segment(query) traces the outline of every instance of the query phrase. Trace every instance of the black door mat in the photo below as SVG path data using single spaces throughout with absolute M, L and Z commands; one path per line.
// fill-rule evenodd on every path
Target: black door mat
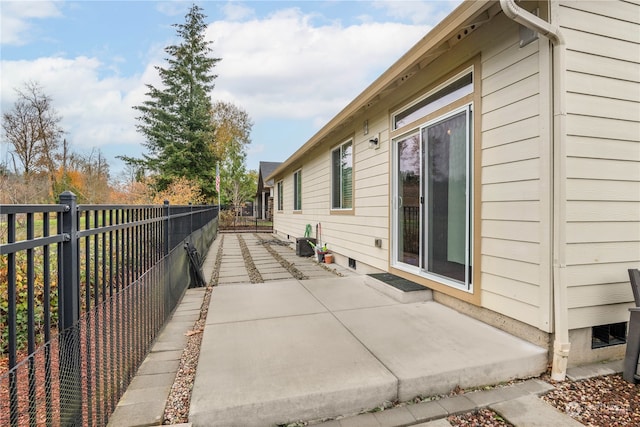
M 404 292 L 423 291 L 428 290 L 428 288 L 416 283 L 400 277 L 393 274 L 387 273 L 377 273 L 375 274 L 369 274 L 368 276 L 372 277 L 398 289 Z

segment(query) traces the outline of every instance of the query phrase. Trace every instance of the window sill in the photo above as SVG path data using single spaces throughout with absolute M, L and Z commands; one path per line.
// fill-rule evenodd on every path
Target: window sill
M 355 209 L 331 209 L 330 211 L 330 215 L 355 215 Z

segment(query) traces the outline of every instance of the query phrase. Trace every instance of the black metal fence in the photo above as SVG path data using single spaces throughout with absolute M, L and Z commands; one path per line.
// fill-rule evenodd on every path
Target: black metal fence
M 232 210 L 222 210 L 219 226 L 221 232 L 232 232 L 237 233 L 242 232 L 265 233 L 273 233 L 273 222 L 268 220 L 261 219 L 250 216 L 236 216 Z
M 205 252 L 217 233 L 218 209 L 212 206 L 177 206 L 77 205 L 74 194 L 66 192 L 60 196 L 59 205 L 0 205 L 0 353 L 0 426 L 104 426 L 164 323 L 191 282 L 188 256 L 182 244 L 188 241 L 201 253 Z
M 419 254 L 420 232 L 420 206 L 403 206 L 402 219 L 402 232 L 404 237 L 403 240 L 403 250 L 408 253 L 415 254 Z

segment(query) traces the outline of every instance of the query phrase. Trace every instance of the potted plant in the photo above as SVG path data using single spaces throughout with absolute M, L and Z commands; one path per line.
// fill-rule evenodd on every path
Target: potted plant
M 318 262 L 320 263 L 325 262 L 325 255 L 329 253 L 326 242 L 324 245 L 320 246 L 319 244 L 315 244 L 311 242 L 309 242 L 317 256 Z

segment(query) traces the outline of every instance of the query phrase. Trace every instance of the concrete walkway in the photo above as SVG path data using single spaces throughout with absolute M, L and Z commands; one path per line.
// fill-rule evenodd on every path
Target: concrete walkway
M 581 425 L 535 397 L 553 387 L 536 379 L 514 385 L 416 404 L 403 404 L 381 411 L 390 402 L 406 401 L 415 397 L 445 394 L 456 386 L 464 388 L 501 382 L 516 377 L 536 376 L 546 368 L 546 351 L 430 301 L 428 293 L 417 299 L 404 298 L 352 270 L 335 265 L 319 265 L 310 259 L 297 257 L 291 247 L 277 244 L 263 245 L 259 241 L 274 239 L 268 234 L 221 235 L 215 240 L 206 257 L 202 272 L 218 284 L 212 293 L 191 402 L 189 426 L 265 426 L 304 420 L 314 420 L 324 426 L 397 426 L 410 425 L 449 426 L 445 416 L 486 407 L 494 409 L 516 426 L 541 425 L 577 426 Z M 192 328 L 204 296 L 203 289 L 189 289 L 109 421 L 111 426 L 142 426 L 159 424 L 186 338 L 184 333 Z M 248 269 L 247 257 L 254 266 Z
M 406 401 L 415 397 L 446 393 L 457 386 L 464 388 L 498 383 L 514 378 L 536 376 L 546 369 L 547 351 L 431 301 L 428 291 L 422 301 L 405 303 L 380 291 L 380 283 L 372 287 L 372 279 L 344 269 L 348 276 L 308 274 L 306 280 L 289 279 L 267 255 L 272 256 L 249 235 L 241 235 L 260 274 L 273 280 L 257 285 L 248 285 L 248 276 L 239 263 L 240 251 L 235 236 L 225 235 L 223 243 L 223 267 L 229 261 L 234 263 L 232 268 L 220 267 L 219 287 L 213 290 L 201 348 L 200 360 L 191 399 L 190 421 L 195 426 L 262 426 L 337 417 L 383 406 L 389 402 Z M 299 268 L 319 268 L 311 259 L 296 257 L 291 248 L 277 245 L 270 246 Z

